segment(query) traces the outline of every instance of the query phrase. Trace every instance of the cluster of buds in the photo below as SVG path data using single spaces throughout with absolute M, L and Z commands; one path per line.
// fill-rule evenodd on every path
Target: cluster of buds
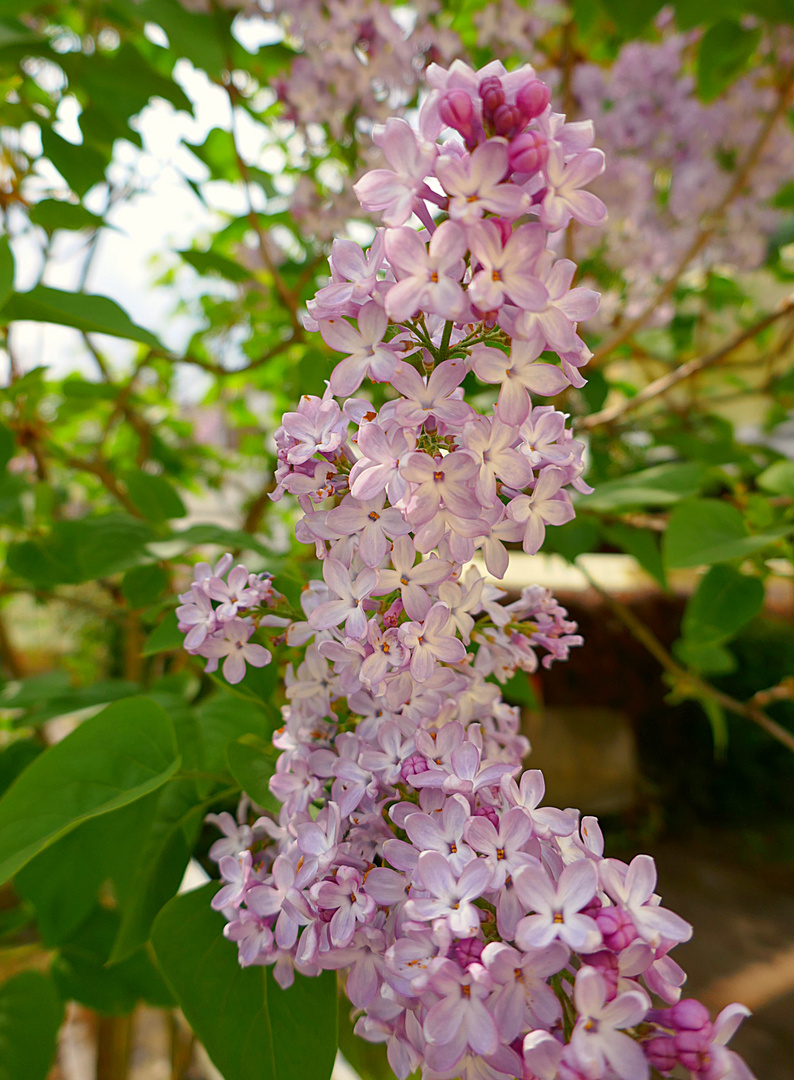
M 580 186 L 604 167 L 589 124 L 568 124 L 550 108 L 548 90 L 527 67 L 509 74 L 493 63 L 478 73 L 457 62 L 448 72 L 432 66 L 418 131 L 393 118 L 376 138 L 391 166 L 365 175 L 355 187 L 364 209 L 382 211 L 385 224 L 366 253 L 350 240 L 334 242 L 331 281 L 310 303 L 310 319 L 330 346 L 344 353 L 322 398 L 305 396 L 277 431 L 277 498 L 289 491 L 301 506 L 297 539 L 314 545 L 323 574 L 303 591 L 301 617 L 280 616 L 246 595 L 244 627 L 270 627 L 302 653 L 287 667 L 284 724 L 273 739 L 280 754 L 270 788 L 282 811 L 251 823 L 216 818 L 226 836 L 212 848 L 224 885 L 214 898 L 243 964 L 271 964 L 281 984 L 328 969 L 343 970 L 360 1037 L 386 1043 L 390 1067 L 401 1080 L 420 1067 L 424 1080 L 637 1080 L 684 1065 L 697 1080 L 747 1080 L 751 1073 L 725 1044 L 745 1010 L 733 1005 L 712 1024 L 680 996 L 685 974 L 668 953 L 692 934 L 688 923 L 660 905 L 653 859 L 641 854 L 628 865 L 606 857 L 596 819 L 543 806 L 543 775 L 520 767 L 529 746 L 498 686 L 513 674 L 563 659 L 582 638 L 547 589 L 529 586 L 514 603 L 481 570 L 504 577 L 510 541 L 536 553 L 546 531 L 573 518 L 569 486 L 583 490 L 583 448 L 566 430 L 564 413 L 534 401 L 583 382 L 580 370 L 590 356 L 576 325 L 596 310 L 597 294 L 571 285 L 575 267 L 552 250 L 571 217 L 588 225 L 603 219 L 603 206 Z M 223 648 L 236 659 L 255 646 L 210 626 L 189 631 L 212 665 Z M 206 589 L 230 613 L 240 589 L 271 587 L 237 567 L 225 587 L 217 570 Z M 181 620 L 201 626 L 200 581 Z M 365 379 L 382 384 L 380 409 L 359 391 Z M 480 411 L 463 398 L 472 390 Z M 405 225 L 414 213 L 423 229 Z

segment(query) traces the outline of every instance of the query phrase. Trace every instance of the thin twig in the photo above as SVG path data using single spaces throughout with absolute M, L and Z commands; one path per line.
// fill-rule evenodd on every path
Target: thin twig
M 743 331 L 728 343 L 706 356 L 690 360 L 652 382 L 632 398 L 579 419 L 576 423 L 577 428 L 588 430 L 602 425 L 611 423 L 650 400 L 668 391 L 674 386 L 695 374 L 715 365 L 742 345 L 788 314 L 794 312 L 794 299 L 789 299 L 777 310 L 767 315 L 752 326 Z
M 593 360 L 596 364 L 633 336 L 635 332 L 643 327 L 654 311 L 672 295 L 681 276 L 714 233 L 730 204 L 742 190 L 750 173 L 758 161 L 775 125 L 787 112 L 789 99 L 794 81 L 794 67 L 786 72 L 781 84 L 776 105 L 765 117 L 753 143 L 750 147 L 729 188 L 712 212 L 707 215 L 689 246 L 679 260 L 671 275 L 636 317 L 632 319 L 609 340 L 596 349 Z
M 688 696 L 695 698 L 710 698 L 721 707 L 754 723 L 794 753 L 794 735 L 783 726 L 768 716 L 759 706 L 754 697 L 747 702 L 742 702 L 719 690 L 696 674 L 682 667 L 653 633 L 628 607 L 601 587 L 578 561 L 577 566 L 592 587 L 596 590 L 616 616 L 630 632 L 654 657 L 675 682 L 679 690 L 685 690 Z

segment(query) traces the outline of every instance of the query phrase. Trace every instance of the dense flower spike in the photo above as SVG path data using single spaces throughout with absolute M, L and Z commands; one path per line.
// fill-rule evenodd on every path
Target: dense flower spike
M 366 174 L 356 187 L 364 208 L 382 213 L 384 224 L 367 256 L 348 240 L 334 243 L 331 280 L 310 305 L 309 324 L 343 355 L 322 398 L 304 396 L 278 429 L 277 499 L 288 491 L 302 507 L 296 535 L 315 547 L 323 572 L 302 591 L 302 613 L 288 613 L 270 581 L 224 559 L 214 568 L 201 565 L 178 613 L 188 648 L 234 681 L 270 660 L 270 651 L 250 640 L 258 628 L 301 650 L 287 669 L 284 725 L 273 738 L 280 753 L 271 786 L 282 812 L 240 824 L 218 818 L 225 837 L 212 848 L 225 884 L 215 898 L 243 964 L 272 964 L 280 984 L 327 969 L 344 970 L 361 1037 L 386 1044 L 391 1067 L 401 1080 L 420 1067 L 425 1080 L 639 1080 L 681 1065 L 699 1080 L 744 1080 L 751 1075 L 725 1044 L 744 1013 L 735 1005 L 712 1024 L 701 1005 L 680 1000 L 684 974 L 668 953 L 692 933 L 687 923 L 660 905 L 653 860 L 639 855 L 629 866 L 605 857 L 596 820 L 542 805 L 544 782 L 538 771 L 520 772 L 528 741 L 520 734 L 518 710 L 502 701 L 498 683 L 565 658 L 582 639 L 548 590 L 529 585 L 514 602 L 482 575 L 505 576 L 508 541 L 538 552 L 547 529 L 574 517 L 569 487 L 583 491 L 583 446 L 566 431 L 564 413 L 535 401 L 577 381 L 589 355 L 577 326 L 597 309 L 598 296 L 571 283 L 576 266 L 555 256 L 552 236 L 572 220 L 591 225 L 603 220 L 604 206 L 581 188 L 604 167 L 586 132 L 552 111 L 548 91 L 529 66 L 510 73 L 494 62 L 477 73 L 458 61 L 448 71 L 432 65 L 418 131 L 392 119 L 376 137 L 389 166 Z M 355 394 L 366 380 L 389 384 L 381 407 Z M 493 403 L 479 413 L 464 396 L 478 382 L 476 401 Z

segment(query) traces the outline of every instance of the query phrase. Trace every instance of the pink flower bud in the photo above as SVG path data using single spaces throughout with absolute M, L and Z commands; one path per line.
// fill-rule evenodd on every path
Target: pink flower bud
M 499 820 L 494 808 L 490 806 L 481 806 L 474 809 L 472 816 L 475 817 L 486 817 L 497 830 L 499 827 Z
M 623 949 L 637 937 L 637 933 L 630 915 L 627 911 L 616 907 L 603 908 L 598 914 L 596 921 L 601 932 L 606 946 L 618 952 Z
M 493 122 L 496 135 L 511 139 L 521 131 L 527 122 L 521 109 L 515 105 L 502 104 L 495 109 L 493 115 Z
M 485 946 L 485 943 L 474 938 L 468 938 L 457 942 L 454 948 L 454 956 L 459 965 L 464 969 L 470 964 L 479 961 L 483 950 Z
M 474 110 L 473 103 L 468 93 L 461 89 L 452 89 L 446 93 L 439 103 L 439 115 L 444 124 L 456 130 L 466 138 L 471 138 L 474 134 L 473 122 L 474 118 Z
M 425 772 L 429 770 L 429 765 L 426 758 L 421 753 L 414 753 L 405 759 L 402 765 L 400 773 L 401 779 L 405 782 L 412 776 Z
M 516 102 L 524 114 L 527 122 L 543 113 L 550 101 L 550 90 L 541 80 L 534 78 L 523 85 L 518 92 Z
M 596 953 L 588 955 L 584 959 L 587 964 L 596 968 L 603 978 L 608 988 L 608 995 L 610 999 L 617 994 L 618 981 L 620 973 L 617 956 L 612 952 L 603 950 Z
M 673 1026 L 679 1030 L 700 1031 L 706 1028 L 710 1028 L 710 1016 L 706 1007 L 700 1002 L 695 999 L 683 999 L 669 1010 L 669 1016 Z
M 544 167 L 548 158 L 548 149 L 547 142 L 544 136 L 536 132 L 526 131 L 514 138 L 508 149 L 508 157 L 510 165 L 515 172 L 533 174 Z
M 498 77 L 494 76 L 485 79 L 480 83 L 479 90 L 480 96 L 483 102 L 483 112 L 485 120 L 492 121 L 495 110 L 505 103 L 505 95 L 500 81 Z
M 669 1073 L 676 1066 L 677 1056 L 673 1039 L 669 1036 L 661 1035 L 641 1044 L 650 1065 L 663 1074 Z

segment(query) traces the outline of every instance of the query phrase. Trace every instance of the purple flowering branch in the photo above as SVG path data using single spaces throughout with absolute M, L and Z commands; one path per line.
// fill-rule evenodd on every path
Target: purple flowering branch
M 300 614 L 285 611 L 270 579 L 224 558 L 214 567 L 201 563 L 177 613 L 190 651 L 234 684 L 273 656 L 254 636 L 295 650 L 285 673 L 284 723 L 272 740 L 279 754 L 270 788 L 282 810 L 251 821 L 217 820 L 226 838 L 212 848 L 224 884 L 215 899 L 243 965 L 272 965 L 280 985 L 326 970 L 343 970 L 360 1037 L 386 1044 L 389 1064 L 401 1080 L 420 1067 L 424 1080 L 639 1080 L 683 1065 L 696 1080 L 748 1080 L 750 1072 L 725 1045 L 745 1011 L 733 1005 L 712 1023 L 700 1003 L 681 999 L 685 973 L 668 955 L 692 928 L 660 903 L 653 860 L 641 854 L 628 865 L 606 857 L 596 819 L 543 805 L 543 775 L 520 764 L 530 748 L 520 729 L 518 709 L 503 702 L 498 684 L 566 657 L 583 639 L 549 590 L 530 585 L 512 603 L 491 579 L 505 577 L 510 542 L 537 553 L 546 533 L 574 516 L 570 487 L 585 493 L 583 445 L 572 437 L 562 411 L 536 401 L 584 381 L 580 370 L 591 357 L 578 326 L 597 310 L 598 295 L 571 284 L 576 265 L 556 254 L 572 219 L 589 226 L 604 219 L 603 204 L 581 188 L 604 167 L 589 124 L 569 124 L 551 109 L 549 92 L 528 66 L 509 73 L 496 61 L 478 72 L 457 61 L 448 71 L 432 64 L 417 130 L 394 118 L 374 134 L 389 167 L 366 173 L 355 187 L 362 204 L 385 221 L 367 255 L 349 241 L 335 241 L 330 258 L 331 280 L 309 303 L 307 324 L 343 355 L 322 397 L 304 395 L 278 428 L 275 500 L 291 494 L 301 510 L 295 536 L 314 547 L 323 572 L 302 590 Z M 386 386 L 379 409 L 367 396 L 366 381 Z M 481 411 L 465 398 L 476 379 Z

